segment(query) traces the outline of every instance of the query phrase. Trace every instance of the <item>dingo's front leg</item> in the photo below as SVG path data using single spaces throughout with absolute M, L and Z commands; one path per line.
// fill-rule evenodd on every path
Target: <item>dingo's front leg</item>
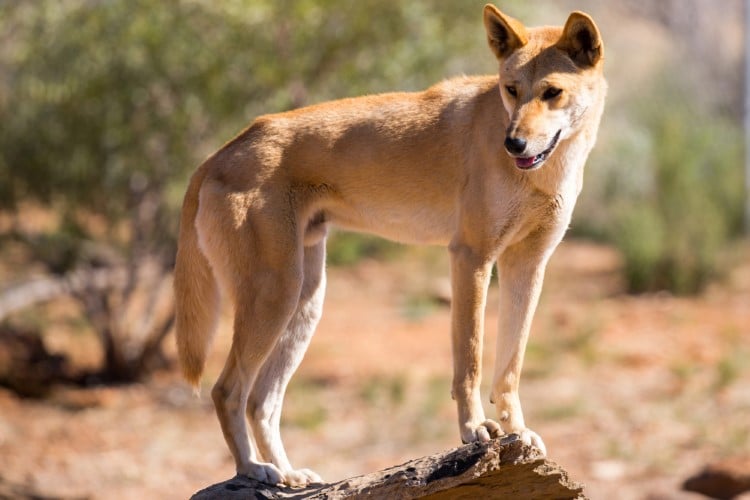
M 522 243 L 506 250 L 498 260 L 498 265 L 500 292 L 500 321 L 497 342 L 496 361 L 491 401 L 495 404 L 500 425 L 505 434 L 516 433 L 526 442 L 535 446 L 546 454 L 546 449 L 542 440 L 537 434 L 526 427 L 518 393 L 520 375 L 531 323 L 537 304 L 542 285 L 547 258 L 550 252 Z
M 485 419 L 480 394 L 484 315 L 487 291 L 492 264 L 491 260 L 479 254 L 467 244 L 453 243 L 451 247 L 452 311 L 452 339 L 454 370 L 452 389 L 452 395 L 457 404 L 460 434 L 463 442 L 487 441 L 500 434 L 500 427 L 496 422 Z

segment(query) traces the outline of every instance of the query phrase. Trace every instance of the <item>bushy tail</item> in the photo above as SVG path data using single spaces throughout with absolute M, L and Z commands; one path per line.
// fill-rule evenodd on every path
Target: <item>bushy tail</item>
M 175 308 L 176 318 L 176 338 L 179 358 L 183 374 L 188 382 L 197 389 L 204 366 L 207 354 L 216 326 L 219 315 L 219 292 L 217 284 L 208 261 L 199 248 L 195 223 L 199 202 L 199 192 L 207 170 L 203 167 L 198 169 L 192 177 L 185 196 L 182 209 L 174 277 Z

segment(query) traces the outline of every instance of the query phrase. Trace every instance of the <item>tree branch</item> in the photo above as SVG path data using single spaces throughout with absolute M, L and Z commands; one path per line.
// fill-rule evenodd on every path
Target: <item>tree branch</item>
M 447 500 L 457 498 L 511 498 L 519 500 L 570 499 L 585 498 L 582 485 L 570 480 L 566 471 L 556 464 L 545 459 L 537 449 L 523 443 L 517 435 L 511 435 L 486 443 L 474 443 L 451 450 L 416 459 L 395 467 L 334 483 L 313 485 L 303 488 L 293 488 L 272 486 L 239 476 L 199 491 L 191 500 L 245 500 L 261 498 L 270 499 L 357 499 L 374 498 L 407 499 L 423 498 Z
M 78 269 L 61 276 L 46 276 L 12 286 L 0 292 L 0 322 L 14 312 L 67 295 L 78 295 L 87 291 L 102 291 L 122 287 L 126 284 L 128 278 L 126 269 L 122 267 L 114 268 Z

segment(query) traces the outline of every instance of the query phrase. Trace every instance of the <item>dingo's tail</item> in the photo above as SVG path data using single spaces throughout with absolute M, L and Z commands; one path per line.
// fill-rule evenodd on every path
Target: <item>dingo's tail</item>
M 206 168 L 199 168 L 192 177 L 185 196 L 182 209 L 174 277 L 174 282 L 177 348 L 183 374 L 188 382 L 197 389 L 204 366 L 208 349 L 215 330 L 219 314 L 219 293 L 218 286 L 208 261 L 200 249 L 195 224 L 199 203 L 199 191 L 205 176 Z

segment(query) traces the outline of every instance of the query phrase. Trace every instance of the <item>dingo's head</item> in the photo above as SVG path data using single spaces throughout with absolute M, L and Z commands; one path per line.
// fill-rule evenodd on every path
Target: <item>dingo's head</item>
M 527 28 L 520 22 L 500 12 L 494 5 L 488 4 L 484 10 L 484 22 L 490 47 L 500 62 L 499 83 L 502 100 L 509 117 L 509 124 L 506 131 L 505 148 L 519 169 L 528 170 L 539 168 L 552 153 L 559 142 L 570 137 L 579 131 L 585 114 L 603 99 L 599 90 L 602 86 L 603 47 L 599 31 L 591 18 L 582 12 L 571 13 L 564 27 Z

